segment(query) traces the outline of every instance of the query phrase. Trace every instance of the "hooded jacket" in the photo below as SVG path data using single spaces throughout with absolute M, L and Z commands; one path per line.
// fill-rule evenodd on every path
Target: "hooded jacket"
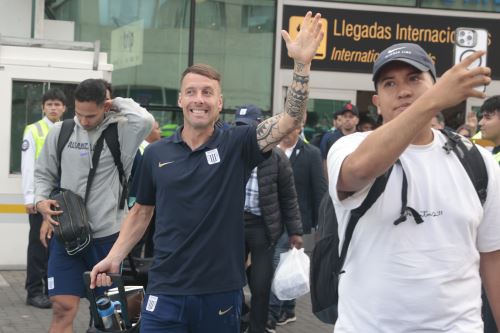
M 112 123 L 117 123 L 118 139 L 120 144 L 121 158 L 126 177 L 129 177 L 135 155 L 141 142 L 151 132 L 154 120 L 152 115 L 131 99 L 117 97 L 113 101 L 111 111 L 106 112 L 103 121 L 95 128 L 89 131 L 85 130 L 75 116 L 75 126 L 72 134 L 63 150 L 61 158 L 61 170 L 60 183 L 62 188 L 69 189 L 84 198 L 88 174 L 92 164 L 92 154 L 94 145 L 104 130 Z M 101 153 L 99 162 L 86 205 L 88 216 L 94 239 L 108 236 L 118 232 L 126 210 L 119 210 L 118 203 L 122 191 L 120 183 L 118 170 L 115 164 L 110 150 L 104 140 L 103 149 Z M 59 182 L 57 152 L 57 144 L 62 122 L 57 122 L 50 131 L 35 166 L 35 202 L 48 199 L 51 191 L 57 188 Z

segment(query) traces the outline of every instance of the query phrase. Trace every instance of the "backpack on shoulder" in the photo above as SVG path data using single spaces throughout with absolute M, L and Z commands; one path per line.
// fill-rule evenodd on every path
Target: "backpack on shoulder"
M 393 167 L 391 167 L 387 172 L 376 179 L 367 196 L 360 206 L 350 212 L 350 216 L 347 226 L 341 252 L 339 250 L 338 224 L 333 203 L 327 191 L 324 196 L 319 207 L 318 226 L 316 234 L 317 240 L 311 255 L 310 268 L 310 289 L 312 312 L 321 321 L 330 324 L 335 324 L 338 316 L 338 287 L 339 279 L 347 253 L 348 248 L 357 222 L 376 201 L 384 191 Z M 449 130 L 441 130 L 448 140 L 443 147 L 447 154 L 454 152 L 462 164 L 475 188 L 482 206 L 486 200 L 488 177 L 486 167 L 478 148 L 467 139 Z M 416 223 L 424 222 L 421 217 L 413 208 L 407 206 L 407 179 L 403 168 L 402 208 L 400 216 L 394 222 L 395 226 L 404 221 L 409 213 L 414 216 Z
M 86 204 L 90 190 L 99 162 L 104 140 L 105 140 L 112 154 L 118 169 L 123 190 L 120 200 L 120 209 L 123 209 L 127 192 L 127 184 L 121 160 L 121 156 L 116 123 L 109 125 L 103 132 L 94 146 L 94 151 L 92 157 L 92 167 L 89 171 L 84 199 L 77 194 L 70 190 L 59 187 L 52 191 L 50 198 L 58 202 L 63 214 L 52 217 L 60 224 L 54 227 L 54 232 L 55 236 L 60 242 L 64 244 L 67 254 L 72 256 L 80 253 L 90 245 L 92 238 L 92 234 L 86 210 Z M 61 160 L 62 152 L 68 141 L 73 131 L 75 124 L 74 119 L 68 119 L 63 121 L 57 144 L 58 176 L 60 180 L 61 174 Z

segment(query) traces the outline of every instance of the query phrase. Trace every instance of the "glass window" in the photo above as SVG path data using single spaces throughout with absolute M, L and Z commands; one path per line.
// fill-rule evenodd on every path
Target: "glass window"
M 154 110 L 160 124 L 182 121 L 182 116 L 177 104 L 177 98 L 180 76 L 188 64 L 190 1 L 184 0 L 99 0 L 91 1 L 75 0 L 59 2 L 46 1 L 47 10 L 55 19 L 75 21 L 75 41 L 101 41 L 101 51 L 108 53 L 108 59 L 114 66 L 112 81 L 114 96 L 131 97 L 150 110 Z M 211 22 L 215 22 L 217 28 L 223 25 L 224 18 L 217 15 L 217 7 L 210 11 Z M 205 25 L 211 25 L 206 20 Z
M 274 42 L 276 19 L 276 0 L 255 0 L 250 2 L 221 0 L 207 0 L 196 4 L 196 15 L 194 57 L 194 63 L 206 63 L 214 67 L 221 73 L 224 98 L 224 108 L 230 113 L 236 106 L 246 104 L 254 104 L 267 111 L 271 110 Z
M 412 7 L 416 6 L 416 0 L 331 0 L 329 1 L 336 2 L 341 2 L 358 3 L 371 4 L 380 5 L 384 5 L 405 6 Z
M 423 7 L 462 10 L 485 11 L 500 12 L 500 0 L 443 0 L 422 0 L 421 5 Z
M 180 76 L 188 64 L 189 55 L 190 3 L 196 3 L 194 47 L 192 51 L 194 62 L 208 63 L 221 73 L 224 98 L 224 109 L 230 113 L 237 105 L 253 103 L 267 111 L 271 109 L 274 42 L 276 19 L 276 0 L 237 1 L 219 0 L 190 1 L 186 0 L 103 0 L 87 1 L 79 0 L 60 2 L 46 0 L 48 18 L 75 21 L 75 41 L 101 41 L 101 50 L 108 53 L 113 65 L 112 82 L 116 96 L 132 97 L 149 109 L 166 113 L 159 117 L 167 122 L 182 121 L 182 115 L 176 105 Z
M 275 29 L 275 24 L 274 11 L 269 11 L 269 6 L 261 5 L 243 5 L 242 12 L 241 27 L 243 31 L 253 33 L 269 32 L 273 33 Z
M 64 114 L 64 119 L 72 118 L 74 115 L 74 94 L 75 84 L 69 84 L 45 82 L 19 81 L 13 81 L 12 96 L 11 130 L 10 165 L 10 174 L 20 173 L 21 169 L 21 145 L 25 127 L 30 124 L 42 119 L 42 98 L 45 92 L 52 88 L 56 88 L 60 89 L 65 93 L 67 100 L 66 111 Z

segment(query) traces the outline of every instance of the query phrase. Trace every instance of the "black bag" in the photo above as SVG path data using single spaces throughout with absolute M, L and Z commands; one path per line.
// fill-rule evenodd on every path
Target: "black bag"
M 53 192 L 50 196 L 50 199 L 56 200 L 59 204 L 59 210 L 64 212 L 60 215 L 53 216 L 53 219 L 59 223 L 59 225 L 54 226 L 55 236 L 64 246 L 68 255 L 74 255 L 79 253 L 88 247 L 92 239 L 90 226 L 88 221 L 86 209 L 84 201 L 80 196 L 67 189 L 62 189 Z
M 339 244 L 338 231 L 338 226 L 333 203 L 327 190 L 321 201 L 319 208 L 316 236 L 319 237 L 312 252 L 310 264 L 310 289 L 312 312 L 322 321 L 326 323 L 334 324 L 337 317 L 337 306 L 332 306 L 333 300 L 338 298 L 337 290 L 338 278 L 336 272 L 331 268 L 336 266 L 339 259 L 338 248 Z
M 339 244 L 338 225 L 333 204 L 327 192 L 320 205 L 318 219 L 317 241 L 311 256 L 310 267 L 310 290 L 312 311 L 315 316 L 322 321 L 329 324 L 334 324 L 338 316 L 338 284 L 349 245 L 355 227 L 358 221 L 373 204 L 384 191 L 392 169 L 392 166 L 387 172 L 376 179 L 366 198 L 359 207 L 351 211 L 340 256 L 338 252 Z M 440 130 L 446 136 L 447 141 L 443 148 L 447 153 L 454 152 L 463 166 L 475 188 L 482 206 L 486 200 L 488 176 L 484 161 L 477 147 L 467 139 L 449 130 Z M 424 219 L 412 208 L 407 206 L 407 179 L 403 168 L 403 183 L 401 196 L 402 204 L 400 215 L 393 223 L 397 225 L 405 221 L 408 214 L 412 215 L 417 223 L 422 223 Z M 400 164 L 399 159 L 395 164 Z

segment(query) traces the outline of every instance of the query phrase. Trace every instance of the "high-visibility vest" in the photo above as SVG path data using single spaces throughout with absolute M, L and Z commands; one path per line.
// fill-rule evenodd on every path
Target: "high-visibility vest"
M 47 135 L 49 131 L 49 126 L 44 119 L 40 120 L 27 126 L 25 131 L 31 131 L 35 144 L 35 159 L 37 159 L 40 153 L 44 143 Z
M 499 152 L 494 155 L 493 156 L 496 161 L 500 164 L 500 152 Z
M 482 134 L 481 131 L 478 131 L 471 139 L 471 141 L 475 143 L 484 147 L 494 147 L 495 145 L 492 141 L 488 140 L 482 138 Z

